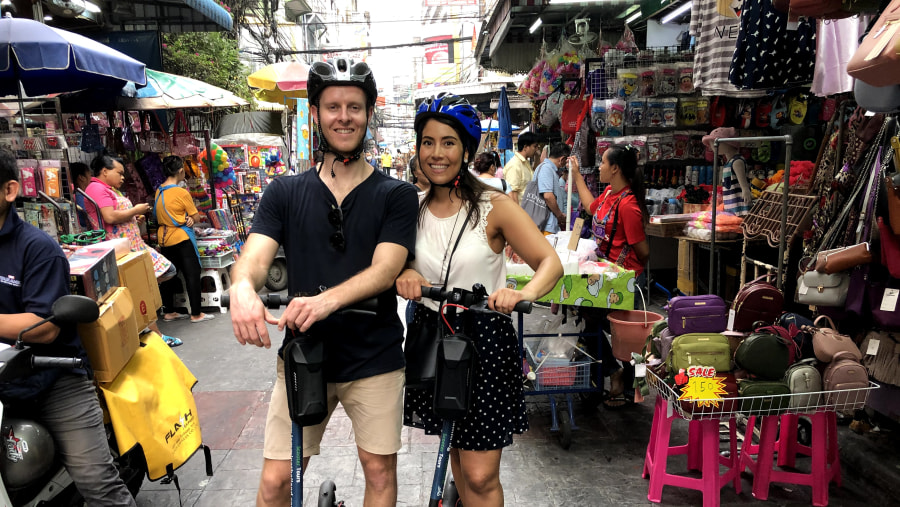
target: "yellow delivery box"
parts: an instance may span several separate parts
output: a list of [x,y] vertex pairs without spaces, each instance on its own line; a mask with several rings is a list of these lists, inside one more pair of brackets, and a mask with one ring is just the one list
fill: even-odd
[[97,321],[87,324],[78,324],[78,331],[98,382],[105,383],[112,382],[136,351],[140,343],[133,302],[129,289],[125,287],[119,287],[100,307],[100,315]]
[[135,318],[139,331],[145,329],[149,323],[157,320],[157,312],[162,304],[160,291],[156,279],[151,254],[147,251],[132,252],[117,260],[119,279],[119,285],[129,289],[134,305]]

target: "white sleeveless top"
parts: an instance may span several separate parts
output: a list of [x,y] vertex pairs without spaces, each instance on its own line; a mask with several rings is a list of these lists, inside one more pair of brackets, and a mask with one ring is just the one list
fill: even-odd
[[[498,254],[491,249],[486,236],[487,217],[493,207],[490,198],[490,192],[483,194],[479,203],[480,219],[474,228],[468,222],[450,263],[449,288],[459,287],[470,291],[474,283],[481,283],[490,294],[505,285],[506,273],[506,266],[503,252]],[[420,273],[432,286],[442,286],[446,275],[447,260],[451,258],[451,252],[468,213],[468,207],[464,207],[457,214],[444,218],[437,218],[426,207],[417,234],[415,257],[411,267]],[[424,297],[425,306],[437,311],[437,303]]]

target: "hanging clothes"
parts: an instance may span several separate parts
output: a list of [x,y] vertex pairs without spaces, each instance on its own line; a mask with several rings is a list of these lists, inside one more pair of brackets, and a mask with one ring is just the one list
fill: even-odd
[[740,31],[729,74],[729,81],[740,88],[751,89],[780,88],[806,84],[812,81],[816,54],[816,27],[814,19],[800,18],[798,22],[789,24],[788,15],[775,9],[772,0],[744,0],[740,20]]
[[728,212],[740,217],[745,216],[749,211],[749,207],[748,203],[743,196],[742,188],[733,167],[736,161],[741,161],[746,168],[746,162],[740,155],[736,155],[724,165],[723,170],[722,192],[724,205],[724,211]]
[[696,37],[696,47],[694,59],[693,74],[694,88],[699,89],[704,96],[719,95],[746,98],[760,97],[766,94],[762,90],[741,90],[729,82],[729,70],[734,56],[740,30],[740,16],[742,5],[741,0],[694,0],[691,9],[690,35]]
[[814,74],[811,87],[811,92],[818,96],[825,96],[853,91],[854,79],[846,72],[847,64],[859,46],[859,41],[863,35],[870,20],[870,16],[856,16],[848,18],[833,20],[819,20],[818,25],[816,58]]

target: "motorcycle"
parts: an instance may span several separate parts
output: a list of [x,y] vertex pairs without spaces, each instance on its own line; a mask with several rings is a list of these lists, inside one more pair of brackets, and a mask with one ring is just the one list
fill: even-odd
[[[7,407],[0,403],[0,429],[5,451],[0,458],[0,507],[29,507],[41,505],[71,506],[83,505],[84,501],[57,455],[53,438],[45,427],[14,407]],[[25,344],[21,338],[25,333],[51,320],[63,324],[91,323],[99,318],[99,307],[95,301],[84,296],[68,295],[60,298],[53,304],[50,316],[21,331],[14,345],[0,350],[0,382],[7,381],[29,375],[35,370],[47,368],[81,368],[84,360],[77,358],[36,356],[32,347]],[[137,448],[120,455],[117,450],[115,437],[111,424],[106,424],[107,440],[120,475],[133,496],[137,494],[142,484],[146,469],[142,453]]]

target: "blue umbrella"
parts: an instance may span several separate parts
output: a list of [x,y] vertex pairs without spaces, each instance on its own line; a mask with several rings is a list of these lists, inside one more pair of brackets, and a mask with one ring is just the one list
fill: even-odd
[[2,18],[0,22],[0,96],[20,94],[19,83],[29,96],[34,96],[93,88],[103,88],[120,89],[130,81],[140,86],[146,84],[145,65],[100,43],[79,35],[45,25],[39,22],[21,18]]
[[499,127],[500,131],[497,148],[503,150],[512,149],[512,133],[511,116],[506,87],[501,86],[498,109]]

